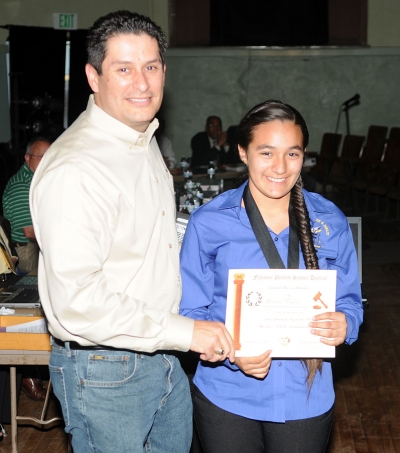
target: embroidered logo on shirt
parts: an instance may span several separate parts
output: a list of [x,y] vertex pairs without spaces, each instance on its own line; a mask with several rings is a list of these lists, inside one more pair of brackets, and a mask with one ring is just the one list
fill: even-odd
[[323,234],[324,232],[326,237],[330,235],[330,231],[328,225],[323,221],[317,218],[315,221],[314,225],[311,229],[312,234],[314,238],[314,245],[316,249],[323,248],[324,248],[324,241],[322,240]]

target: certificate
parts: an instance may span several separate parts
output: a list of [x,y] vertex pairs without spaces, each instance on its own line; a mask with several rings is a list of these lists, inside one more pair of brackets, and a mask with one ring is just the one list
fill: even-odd
[[335,347],[320,342],[320,337],[310,333],[309,323],[315,315],[327,312],[334,312],[336,301],[336,270],[265,269],[230,269],[229,273],[225,324],[234,341],[236,356],[241,357],[260,355],[268,349],[272,350],[271,357],[294,358],[322,358],[335,357]]

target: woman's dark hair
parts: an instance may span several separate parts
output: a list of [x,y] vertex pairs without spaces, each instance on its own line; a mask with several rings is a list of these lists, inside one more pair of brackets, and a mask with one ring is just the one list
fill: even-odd
[[94,67],[100,76],[102,73],[102,62],[104,61],[106,52],[106,46],[108,39],[119,34],[130,34],[141,35],[146,34],[157,40],[159,49],[160,57],[163,65],[165,62],[165,53],[167,46],[165,35],[161,28],[154,23],[151,19],[145,16],[124,10],[111,13],[96,20],[90,29],[86,41],[86,48],[88,56],[88,63]]
[[281,122],[287,121],[291,122],[300,128],[303,136],[303,150],[308,146],[309,136],[307,125],[299,112],[294,107],[276,100],[268,100],[253,107],[241,120],[236,132],[238,144],[244,149],[247,150],[254,137],[255,129],[261,124],[276,120],[283,121]]
[[[304,119],[298,111],[290,105],[274,100],[268,100],[252,108],[242,119],[237,129],[237,140],[240,147],[247,150],[254,137],[255,132],[258,126],[265,123],[276,120],[284,122],[291,122],[300,128],[303,138],[303,150],[307,147],[309,139],[308,129]],[[309,214],[305,202],[302,189],[303,185],[300,175],[298,180],[291,190],[290,202],[295,216],[298,236],[301,244],[301,248],[305,263],[307,269],[319,269],[318,259],[314,245],[311,229]],[[317,371],[322,372],[322,359],[303,359],[302,361],[308,370],[307,382],[310,389]]]

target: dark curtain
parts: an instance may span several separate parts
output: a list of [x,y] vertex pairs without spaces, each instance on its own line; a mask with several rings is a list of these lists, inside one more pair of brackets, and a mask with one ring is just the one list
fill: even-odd
[[70,70],[70,87],[68,124],[70,125],[86,108],[88,98],[91,92],[85,73],[85,66],[87,59],[85,45],[86,38],[88,31],[86,30],[75,30],[70,33],[71,51],[71,55],[70,59],[71,63]]
[[214,46],[298,46],[327,45],[329,40],[328,27],[328,0],[246,0],[210,0],[211,28],[210,44]]
[[[15,26],[9,26],[10,60],[11,110],[11,118],[13,151],[17,153],[23,153],[27,142],[32,135],[44,135],[54,140],[62,131],[63,117],[64,85],[65,59],[66,31],[42,27]],[[41,108],[34,108],[31,103],[34,96],[47,100]],[[43,129],[36,132],[32,129],[34,122],[42,121]],[[52,101],[52,108],[48,107],[50,97]]]
[[[65,31],[42,27],[30,27],[9,25],[10,63],[11,113],[12,142],[10,147],[6,144],[0,144],[0,199],[8,179],[17,171],[23,162],[26,145],[30,138],[37,135],[43,136],[53,141],[63,132],[65,57],[66,41],[70,40],[70,77],[68,126],[72,123],[86,107],[88,97],[91,91],[87,82],[84,69],[86,61],[86,54],[85,45],[87,30],[77,30]],[[40,98],[43,105],[38,108],[31,103],[34,98]]]

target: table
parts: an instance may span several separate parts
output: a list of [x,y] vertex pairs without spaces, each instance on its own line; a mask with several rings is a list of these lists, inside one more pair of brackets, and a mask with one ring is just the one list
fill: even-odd
[[[196,180],[203,179],[207,179],[208,181],[212,181],[214,180],[218,184],[221,179],[224,180],[235,180],[240,177],[244,174],[244,172],[232,171],[223,171],[219,172],[216,172],[212,180],[207,173],[196,174],[195,173],[191,179]],[[185,181],[184,175],[180,174],[178,175],[173,175],[173,180],[177,183],[181,183]]]
[[33,421],[41,425],[46,425],[56,421],[63,421],[63,417],[55,417],[49,420],[45,420],[45,417],[48,406],[51,387],[51,380],[49,380],[46,396],[40,419],[34,417],[18,416],[17,413],[17,401],[16,378],[16,365],[48,365],[50,358],[50,351],[13,350],[0,350],[0,365],[10,365],[10,380],[11,402],[11,429],[12,453],[18,453],[17,436],[17,428],[18,420],[28,420]]

